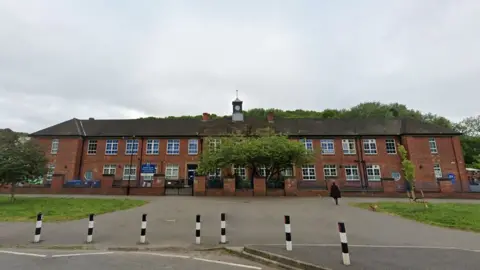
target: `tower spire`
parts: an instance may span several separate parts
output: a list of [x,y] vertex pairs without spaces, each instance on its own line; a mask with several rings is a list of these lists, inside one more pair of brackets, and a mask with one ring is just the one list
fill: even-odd
[[236,90],[236,97],[238,100],[238,90]]

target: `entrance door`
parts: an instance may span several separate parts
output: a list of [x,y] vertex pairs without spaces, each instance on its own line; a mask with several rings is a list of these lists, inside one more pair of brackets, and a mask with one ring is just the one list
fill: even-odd
[[187,180],[188,186],[193,186],[196,170],[198,166],[197,164],[187,164]]

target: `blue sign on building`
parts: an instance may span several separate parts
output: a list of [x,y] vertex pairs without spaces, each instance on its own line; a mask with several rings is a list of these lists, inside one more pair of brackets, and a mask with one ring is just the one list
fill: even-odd
[[141,174],[146,175],[144,174],[151,175],[152,175],[156,173],[156,166],[157,165],[148,163],[146,164],[142,164],[141,169]]
[[451,173],[450,174],[449,172],[448,177],[451,181],[453,185],[454,184],[456,180],[455,174]]

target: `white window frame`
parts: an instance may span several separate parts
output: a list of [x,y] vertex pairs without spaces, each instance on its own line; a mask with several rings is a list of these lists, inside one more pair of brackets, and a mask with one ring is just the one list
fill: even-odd
[[320,141],[321,145],[321,153],[323,154],[330,155],[334,155],[335,153],[335,141],[332,139],[323,139]]
[[147,140],[146,149],[146,154],[149,155],[158,155],[159,153],[160,145],[160,141],[157,139],[149,139]]
[[335,164],[325,164],[323,167],[324,172],[324,176],[327,177],[334,177],[338,176],[337,167]]
[[287,168],[281,171],[281,175],[285,177],[290,177],[294,175],[294,171],[293,166],[289,168]]
[[209,147],[209,151],[213,151],[213,152],[217,150],[221,143],[221,139],[216,138],[212,138],[208,140]]
[[[118,139],[108,139],[110,140],[106,140],[105,147],[105,155],[117,155],[118,153]],[[110,151],[109,148],[109,144],[110,146]]]
[[438,149],[437,145],[436,140],[435,138],[429,138],[429,145],[430,151],[432,154],[436,154],[438,153]]
[[197,155],[199,151],[199,140],[197,139],[189,139],[188,142],[188,155]]
[[381,179],[381,169],[379,165],[367,165],[366,167],[367,177],[368,181],[380,181]]
[[247,178],[246,169],[245,167],[235,166],[235,164],[232,168],[233,171],[235,175],[239,176],[244,180],[248,179]]
[[[360,179],[360,174],[359,169],[357,165],[344,165],[344,168],[346,177],[346,181],[359,181]],[[355,171],[356,173],[356,174],[354,173]],[[349,172],[350,170],[350,174]]]
[[373,155],[377,154],[377,148],[376,139],[363,139],[363,145],[364,153],[367,155]]
[[[396,143],[395,139],[386,139],[385,141],[386,153],[389,154],[397,154]],[[390,148],[390,153],[389,150],[389,143],[390,145],[391,146],[393,145],[393,152],[391,152],[391,147]]]
[[136,179],[137,170],[137,166],[135,165],[126,164],[128,165],[124,165],[123,172],[123,180],[128,181],[130,178],[130,181],[135,181]]
[[263,177],[266,177],[266,166],[261,166],[257,168],[258,170],[258,174]]
[[353,139],[342,139],[342,149],[344,154],[347,155],[352,155],[356,154],[356,149],[355,140]]
[[302,179],[305,181],[316,181],[316,169],[314,164],[308,164],[303,166],[302,167]]
[[96,155],[97,152],[98,142],[97,140],[89,140],[87,146],[87,155]]
[[313,146],[313,141],[310,139],[301,139],[301,141],[304,145],[306,147],[304,148],[308,150],[312,150],[314,149]]
[[103,174],[106,175],[115,175],[116,173],[116,164],[105,164],[103,167]]
[[51,146],[51,152],[49,153],[53,154],[57,154],[58,153],[59,145],[59,139],[52,139]]
[[208,175],[209,178],[214,177],[221,177],[222,173],[222,170],[220,168],[216,168],[215,172],[210,172]]
[[433,168],[434,174],[436,179],[444,177],[443,176],[443,175],[440,164],[436,163],[434,165],[434,170]]
[[47,167],[47,172],[45,178],[45,179],[47,182],[51,182],[52,180],[55,169],[55,164],[49,164]]
[[127,141],[126,139],[125,150],[125,155],[136,155],[138,154],[139,144],[139,140],[135,139],[128,139]]
[[165,179],[174,180],[178,180],[180,176],[179,174],[180,170],[179,169],[179,165],[177,164],[168,164],[166,165],[165,174]]
[[166,150],[167,155],[179,155],[180,153],[180,140],[178,139],[170,139],[167,141]]

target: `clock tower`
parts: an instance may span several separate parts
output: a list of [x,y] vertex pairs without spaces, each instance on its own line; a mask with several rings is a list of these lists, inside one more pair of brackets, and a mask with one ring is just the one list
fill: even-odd
[[236,90],[237,94],[236,99],[233,101],[232,102],[233,111],[232,116],[232,121],[236,122],[237,121],[243,121],[244,119],[242,108],[243,101],[241,101],[238,97],[238,90]]

